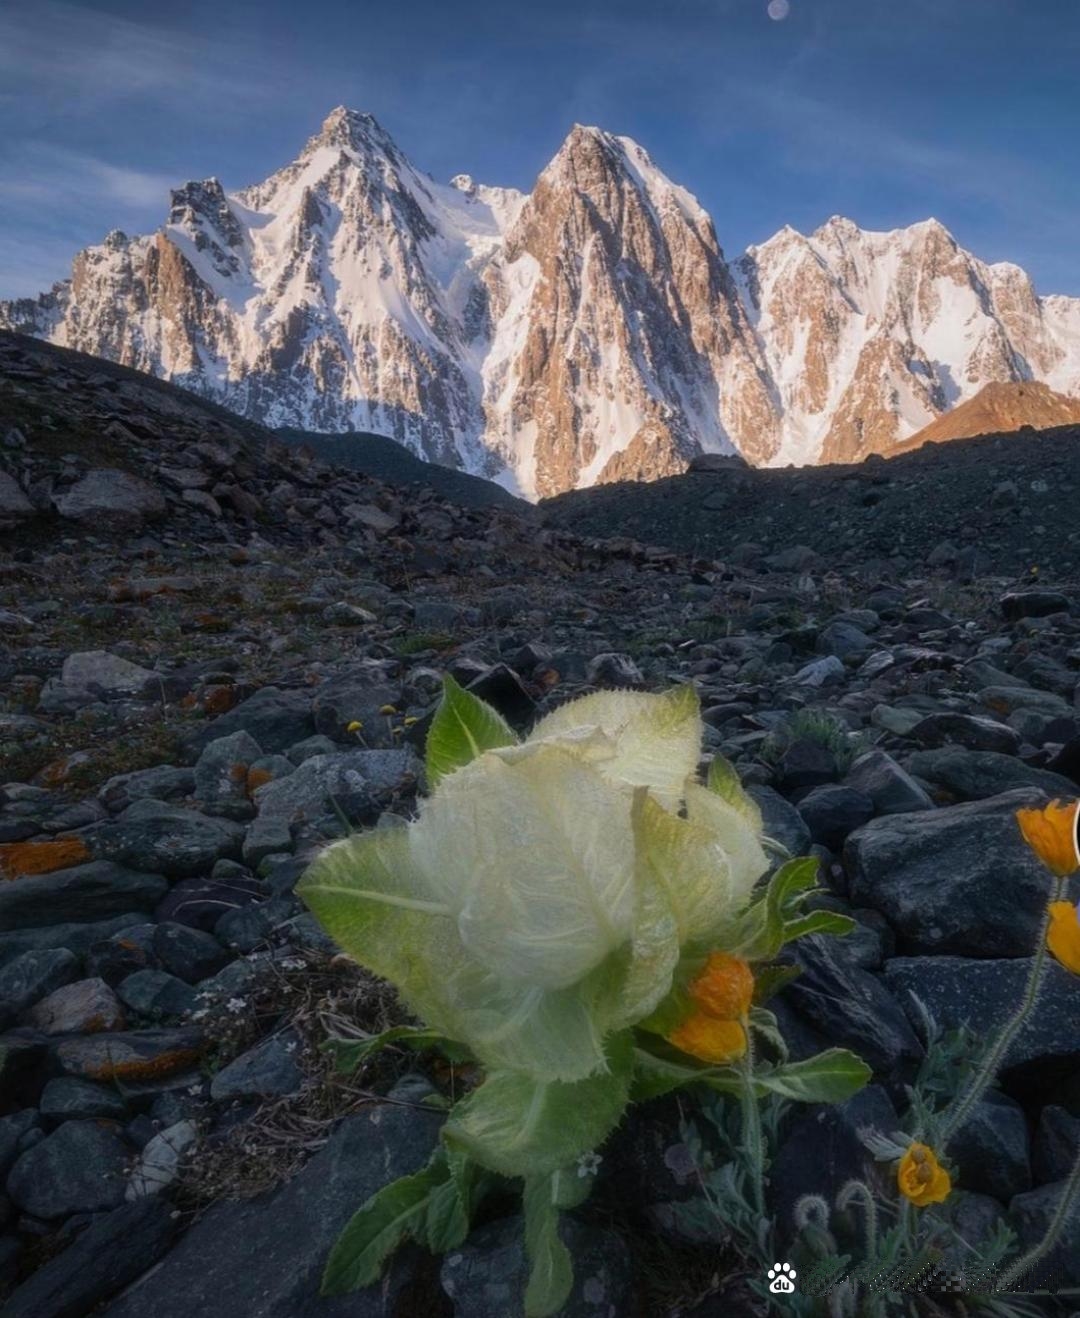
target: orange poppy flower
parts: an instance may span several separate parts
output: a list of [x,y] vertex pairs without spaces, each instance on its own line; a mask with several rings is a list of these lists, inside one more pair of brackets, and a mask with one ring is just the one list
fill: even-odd
[[741,958],[722,952],[714,952],[709,957],[703,971],[689,986],[689,995],[703,1012],[720,1020],[735,1021],[744,1019],[749,1012],[754,989],[754,979],[748,963]]
[[738,1020],[722,1020],[701,1011],[695,1012],[667,1036],[669,1042],[682,1051],[703,1061],[715,1065],[721,1065],[736,1060],[745,1054],[747,1047],[746,1032]]
[[1046,937],[1047,948],[1060,964],[1073,973],[1080,975],[1080,909],[1069,901],[1050,902],[1048,909],[1050,921]]
[[1077,819],[1080,801],[1065,802],[1058,800],[1041,809],[1026,808],[1016,811],[1016,817],[1025,840],[1042,862],[1058,877],[1065,877],[1080,868],[1080,855],[1077,843]]
[[951,1178],[938,1161],[932,1149],[927,1145],[916,1142],[911,1145],[900,1161],[897,1174],[899,1192],[917,1207],[945,1201],[951,1190]]

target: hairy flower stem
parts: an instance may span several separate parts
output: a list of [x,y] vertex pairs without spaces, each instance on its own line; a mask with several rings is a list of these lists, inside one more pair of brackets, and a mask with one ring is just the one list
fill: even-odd
[[1005,1291],[1016,1284],[1052,1250],[1059,1240],[1080,1195],[1080,1155],[1079,1153],[1065,1182],[1054,1214],[1042,1239],[1008,1269],[998,1284],[996,1290]]
[[861,1201],[864,1210],[865,1222],[865,1244],[867,1259],[876,1257],[878,1238],[878,1215],[875,1197],[866,1183],[858,1179],[853,1179],[844,1185],[837,1198],[837,1207],[841,1210],[845,1210],[857,1199]]
[[[941,1129],[940,1138],[941,1151],[945,1152],[951,1139],[963,1125],[994,1080],[1014,1040],[1029,1018],[1037,1002],[1046,964],[1046,938],[1050,921],[1049,905],[1040,924],[1038,939],[1021,1002],[982,1061],[961,1098],[956,1102]],[[1058,879],[1050,901],[1059,901],[1066,880]]]
[[753,1074],[754,1061],[753,1042],[749,1028],[744,1024],[747,1045],[742,1067],[744,1083],[742,1099],[743,1119],[743,1140],[748,1156],[754,1208],[758,1216],[760,1232],[762,1222],[767,1222],[764,1189],[764,1149],[758,1100],[755,1090]]

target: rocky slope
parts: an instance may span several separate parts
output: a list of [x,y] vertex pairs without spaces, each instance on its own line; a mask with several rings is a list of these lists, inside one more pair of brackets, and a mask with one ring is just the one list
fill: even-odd
[[319,431],[372,431],[392,437],[426,459],[494,478],[530,498],[612,480],[670,475],[696,453],[738,450],[756,466],[848,461],[890,448],[990,382],[1040,380],[1067,395],[1080,395],[1080,300],[1037,296],[1026,274],[1011,264],[987,265],[969,254],[935,221],[877,234],[835,217],[808,238],[788,228],[729,264],[708,214],[630,139],[576,125],[527,196],[459,176],[445,186],[418,172],[371,116],[338,108],[295,160],[265,182],[228,195],[215,178],[176,189],[167,223],[152,236],[113,235],[77,256],[71,277],[38,299],[0,303],[0,324],[167,377],[265,424]]
[[[783,1234],[798,1195],[836,1192],[864,1159],[859,1129],[889,1130],[924,1052],[915,992],[942,1025],[992,1037],[1018,996],[1046,894],[1046,876],[1021,842],[1012,814],[1018,805],[1079,791],[1080,590],[1076,578],[1033,584],[915,552],[872,562],[854,552],[719,558],[538,527],[532,509],[476,509],[308,461],[170,387],[27,340],[0,337],[0,487],[9,528],[0,532],[0,1049],[0,1278],[4,1318],[144,1318],[227,1311],[241,1318],[399,1314],[476,1318],[521,1275],[520,1222],[499,1208],[443,1266],[406,1251],[377,1288],[339,1301],[316,1297],[322,1259],[346,1219],[383,1182],[423,1163],[441,1118],[423,1099],[468,1077],[404,1055],[340,1078],[318,1046],[329,1033],[401,1019],[390,994],[342,963],[292,893],[307,858],[344,829],[414,808],[425,728],[447,670],[495,703],[517,727],[585,689],[694,682],[704,707],[706,757],[724,752],[758,797],[769,833],[795,854],[816,853],[832,904],[858,920],[848,941],[800,944],[801,975],[775,1001],[795,1057],[829,1044],[851,1046],[874,1066],[874,1086],[836,1110],[789,1114],[772,1174],[770,1207]],[[579,1280],[568,1315],[760,1313],[704,1199],[687,1134],[698,1110],[689,1096],[640,1108],[604,1150],[594,1197],[568,1224]],[[1010,1056],[1001,1093],[984,1102],[956,1145],[956,1208],[972,1240],[1006,1220],[1027,1243],[1045,1227],[1080,1136],[1080,985],[1052,966],[1041,1008]],[[1048,1265],[1052,1285],[1080,1285],[1080,1224],[1074,1221]],[[720,492],[726,479],[784,479],[787,473],[749,473],[730,467],[681,478]]]
[[877,456],[860,464],[785,470],[753,470],[737,460],[708,456],[694,460],[686,473],[644,484],[626,482],[586,491],[572,491],[540,504],[547,525],[591,536],[627,535],[745,565],[883,565],[902,571],[943,568],[968,576],[990,570],[1021,576],[1070,575],[1080,570],[1080,534],[1074,522],[1080,480],[1080,429],[1076,425],[924,445],[889,459]]
[[1080,399],[1067,397],[1038,382],[1027,381],[1022,383],[994,383],[986,385],[976,396],[946,413],[917,433],[894,447],[893,453],[912,451],[929,442],[939,443],[960,438],[1021,431],[1043,430],[1080,425]]

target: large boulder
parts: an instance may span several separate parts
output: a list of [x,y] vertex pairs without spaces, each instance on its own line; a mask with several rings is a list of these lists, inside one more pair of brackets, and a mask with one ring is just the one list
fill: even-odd
[[[168,883],[161,875],[128,868],[104,859],[0,884],[0,928],[9,931],[81,921],[101,921],[108,917],[130,912],[151,910],[167,891]],[[72,947],[67,941],[47,946]]]
[[129,1150],[112,1122],[88,1121],[66,1121],[55,1131],[19,1157],[8,1176],[6,1189],[11,1199],[23,1211],[47,1220],[65,1217],[75,1213],[97,1212],[117,1207],[123,1202]]
[[906,951],[955,954],[970,957],[1021,957],[1031,953],[1050,890],[1048,873],[1022,839],[1014,814],[1019,807],[1044,801],[1039,792],[1017,790],[982,801],[925,812],[893,815],[873,820],[849,836],[843,854],[853,904],[878,909],[891,923]]
[[62,518],[93,526],[97,530],[137,530],[146,519],[160,518],[167,512],[166,501],[160,490],[143,479],[118,469],[101,468],[92,470],[55,499],[55,507]]
[[320,1278],[331,1246],[357,1207],[388,1182],[418,1170],[426,1162],[437,1138],[440,1116],[412,1106],[385,1105],[345,1119],[328,1142],[296,1177],[277,1189],[247,1201],[218,1203],[209,1208],[165,1259],[104,1312],[103,1318],[190,1318],[194,1314],[230,1314],[237,1318],[383,1318],[390,1313],[439,1312],[406,1295],[416,1254],[405,1251],[391,1262],[379,1284],[366,1290],[334,1298],[319,1297]]
[[[918,998],[943,1030],[950,1031],[965,1026],[981,1039],[992,1040],[1022,1000],[1031,960],[1027,959],[981,960],[950,956],[898,957],[887,962],[883,973],[885,984],[914,1020],[919,1018],[912,998]],[[1047,964],[1037,1003],[1027,1025],[1014,1040],[1005,1059],[1006,1068],[1014,1070],[1053,1060],[1076,1066],[1080,1059],[1080,980],[1052,960]]]

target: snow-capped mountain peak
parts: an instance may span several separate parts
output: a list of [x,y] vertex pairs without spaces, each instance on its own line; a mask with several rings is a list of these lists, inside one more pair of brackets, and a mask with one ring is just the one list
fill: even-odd
[[231,193],[212,177],[175,188],[162,229],[138,238],[115,231],[76,257],[71,278],[37,299],[0,303],[0,323],[170,378],[265,423],[323,430],[367,429],[391,435],[422,456],[494,478],[531,497],[605,480],[666,474],[697,451],[741,452],[756,465],[850,460],[889,449],[992,381],[1040,380],[1063,395],[1080,396],[1080,299],[1038,296],[1025,272],[1010,263],[987,265],[964,250],[936,218],[882,233],[835,215],[808,236],[786,227],[729,265],[707,211],[632,139],[575,124],[529,194],[477,182],[467,173],[440,184],[416,169],[373,115],[338,106],[292,161],[264,181]]

